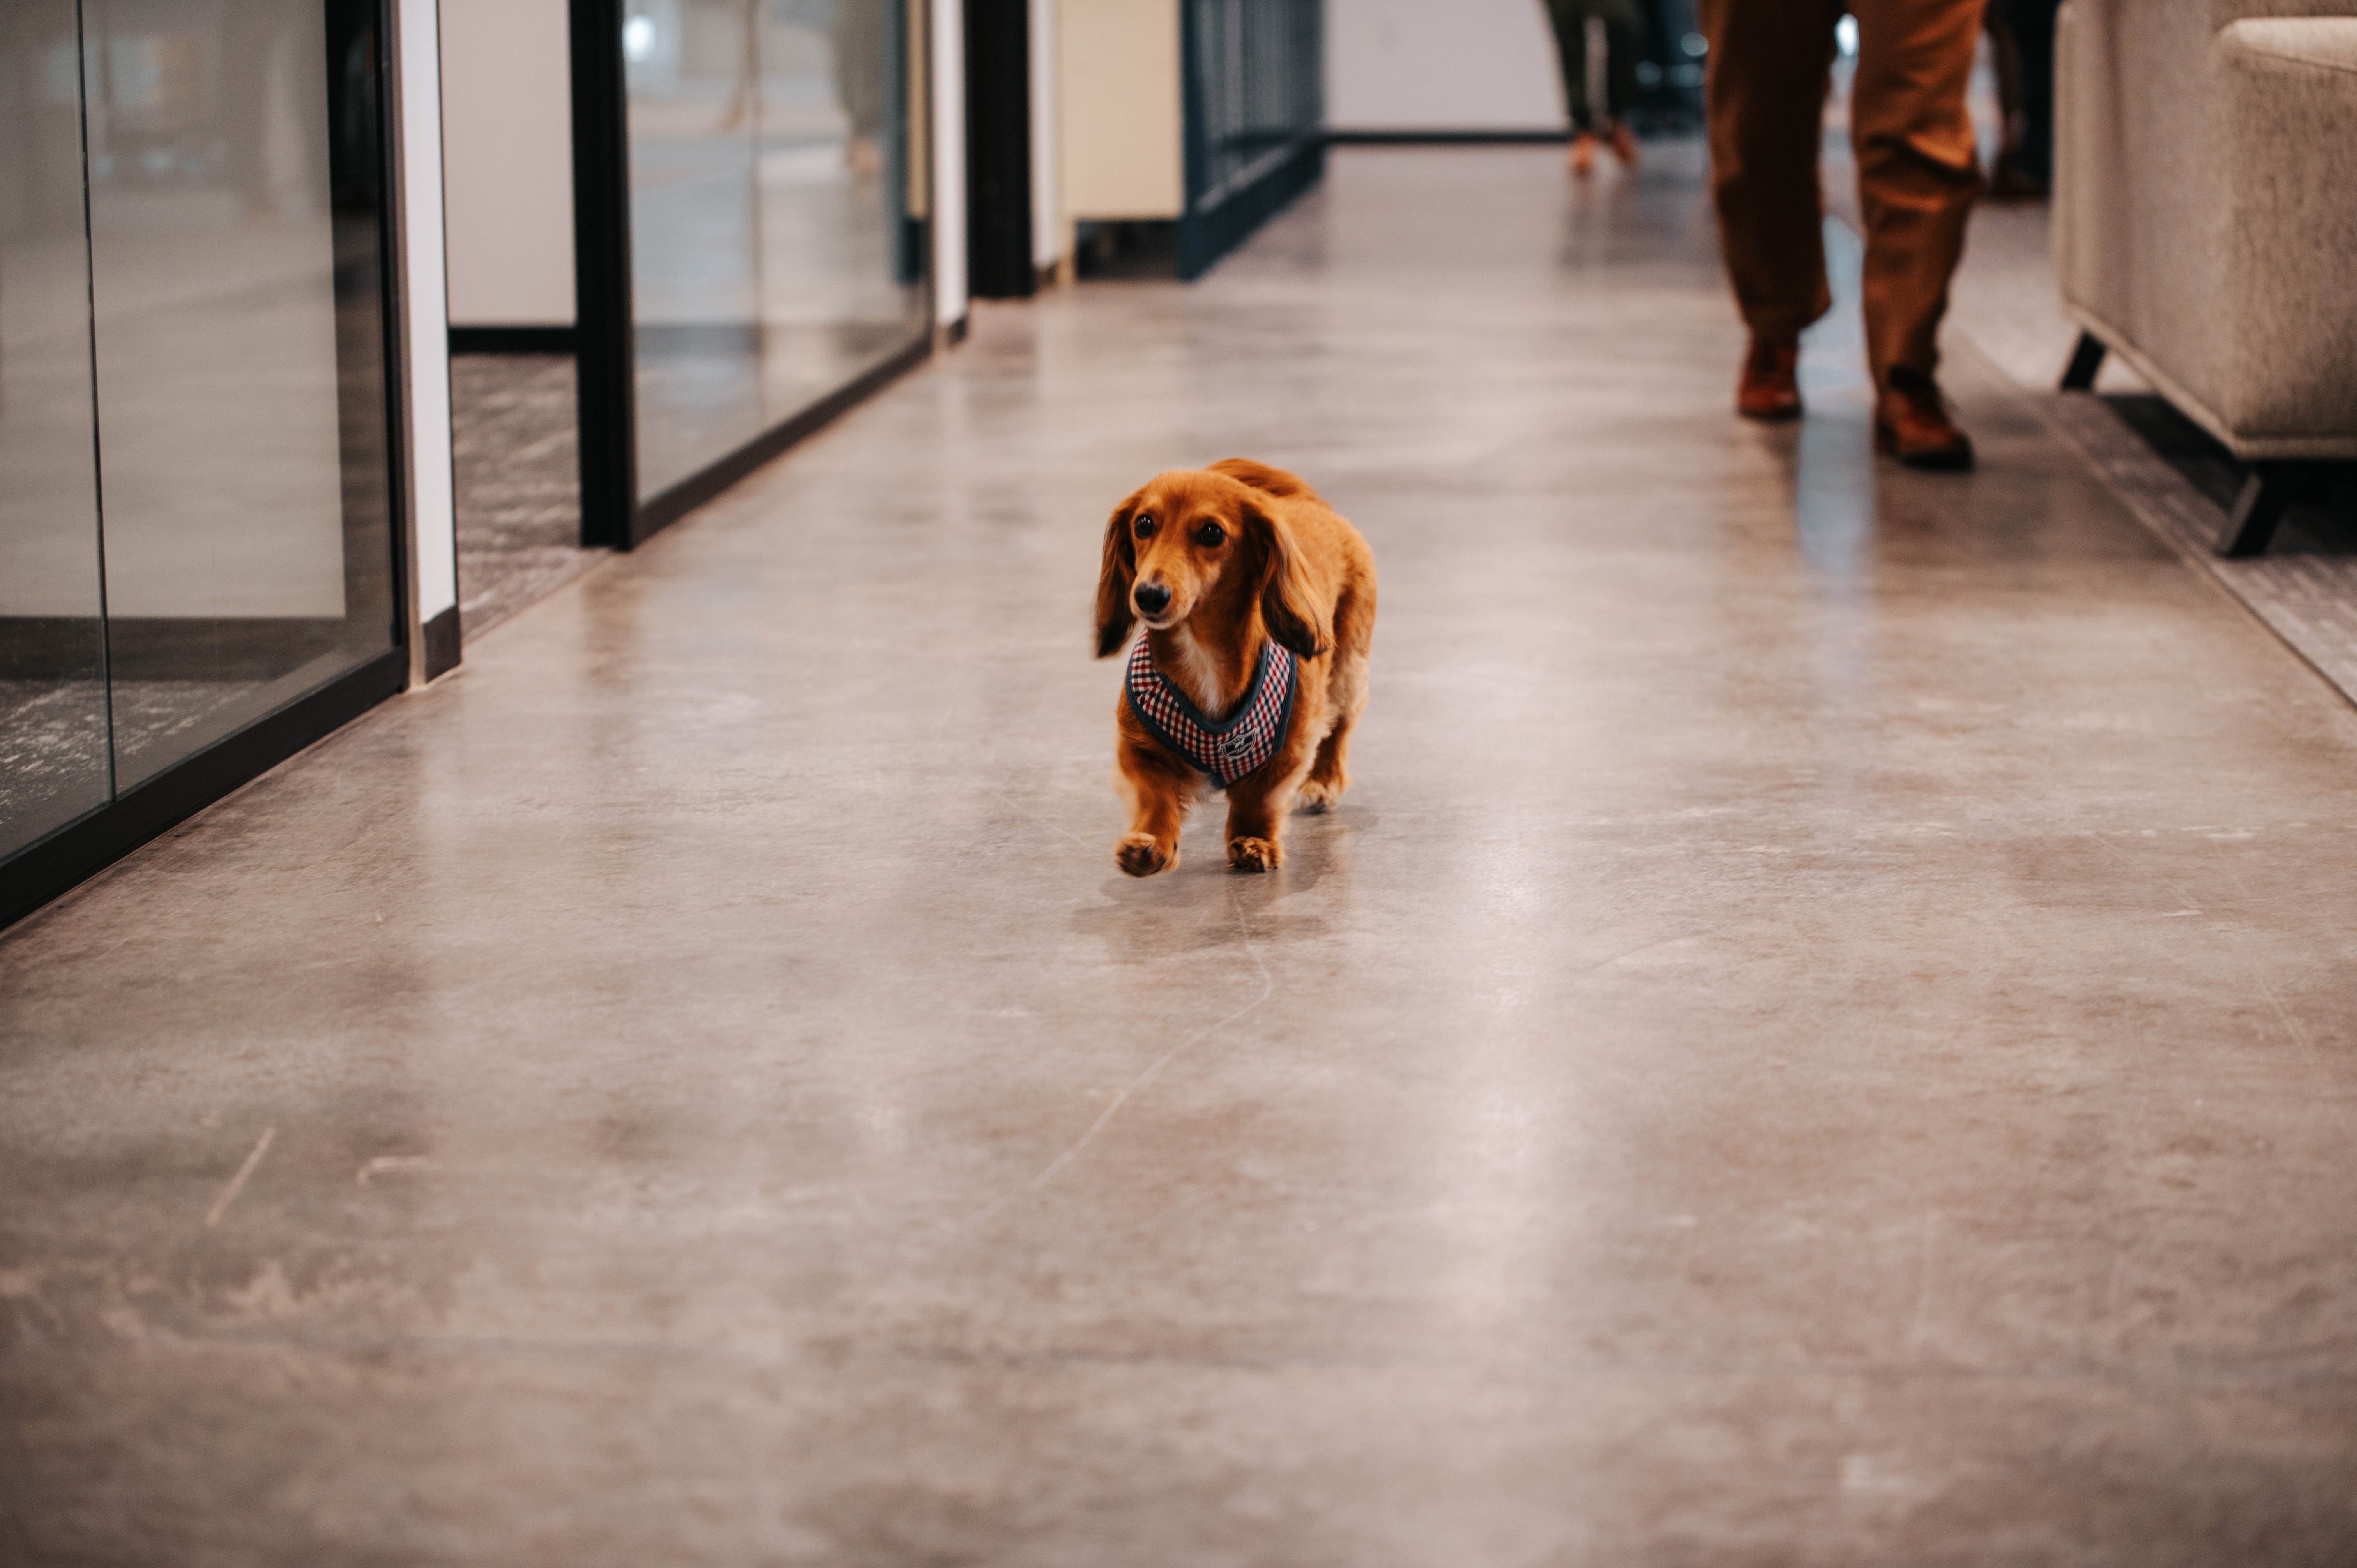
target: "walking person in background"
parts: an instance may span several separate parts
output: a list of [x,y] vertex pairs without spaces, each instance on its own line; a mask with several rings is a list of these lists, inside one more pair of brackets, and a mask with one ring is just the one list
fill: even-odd
[[1867,359],[1876,381],[1876,447],[1911,467],[1957,469],[1973,466],[1973,444],[1953,421],[1936,381],[1938,332],[1972,207],[1983,187],[1965,98],[1983,19],[1983,0],[1701,0],[1701,24],[1709,47],[1706,96],[1714,189],[1727,268],[1751,339],[1738,384],[1738,411],[1758,420],[1794,419],[1803,412],[1796,379],[1799,333],[1832,306],[1824,263],[1819,155],[1837,24],[1846,10],[1856,16],[1859,48],[1849,102],[1866,245],[1862,287]]
[[[1641,24],[1635,0],[1545,0],[1554,32],[1573,134],[1569,157],[1571,171],[1584,177],[1593,170],[1600,128],[1621,163],[1633,167],[1638,160],[1638,143],[1625,117],[1635,98]],[[1600,25],[1605,40],[1603,114],[1598,114],[1589,81],[1588,26],[1591,17]]]
[[2014,199],[2044,199],[2050,190],[2053,134],[2054,48],[2059,0],[1988,0],[1993,41],[2001,28],[2015,63],[2013,100],[2007,105],[2007,123],[1991,183],[1993,195]]
[[850,127],[845,163],[857,175],[866,178],[880,176],[886,165],[884,149],[890,102],[888,87],[888,27],[890,13],[886,0],[834,0],[832,37],[837,97]]

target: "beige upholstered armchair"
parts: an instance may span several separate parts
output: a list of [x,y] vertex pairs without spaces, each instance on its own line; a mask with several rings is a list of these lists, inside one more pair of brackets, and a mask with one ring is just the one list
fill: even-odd
[[2324,487],[2334,464],[2357,459],[2357,0],[2067,0],[2058,32],[2055,254],[2064,303],[2084,331],[2063,387],[2087,389],[2106,351],[2115,352],[2254,470],[2217,549],[2225,555],[2262,553],[2286,506]]

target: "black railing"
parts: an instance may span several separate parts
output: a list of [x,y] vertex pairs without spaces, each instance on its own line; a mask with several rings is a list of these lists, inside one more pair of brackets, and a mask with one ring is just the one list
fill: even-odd
[[1178,273],[1182,279],[1197,278],[1319,178],[1323,169],[1323,0],[1181,0],[1187,208],[1178,229]]

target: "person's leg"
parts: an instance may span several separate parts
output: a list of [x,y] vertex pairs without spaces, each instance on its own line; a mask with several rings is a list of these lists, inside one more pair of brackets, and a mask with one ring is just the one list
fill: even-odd
[[1990,44],[1990,57],[2000,115],[2000,145],[2010,149],[2018,138],[2022,105],[2022,69],[2019,50],[2007,19],[2006,8],[2001,3],[1985,5],[1985,32]]
[[846,156],[856,171],[868,174],[878,173],[883,168],[882,145],[888,134],[898,134],[888,123],[890,102],[888,89],[889,57],[890,0],[836,0],[832,33],[836,92],[852,131]]
[[1546,0],[1546,7],[1554,32],[1568,116],[1576,135],[1591,134],[1594,130],[1594,110],[1587,94],[1586,20],[1588,7],[1584,0]]
[[1606,39],[1605,83],[1611,144],[1620,161],[1632,167],[1638,163],[1639,148],[1628,117],[1637,96],[1636,69],[1641,47],[1642,23],[1634,0],[1598,0],[1597,9]]
[[2023,131],[2016,165],[2022,174],[2040,186],[2050,187],[2052,177],[2054,42],[2059,0],[2009,0],[2007,8],[2020,58]]
[[1830,307],[1822,237],[1823,199],[1818,172],[1822,121],[1842,0],[1702,0],[1699,20],[1708,46],[1706,98],[1713,186],[1725,262],[1741,315],[1756,339],[1787,345]]
[[1634,0],[1612,0],[1597,7],[1606,29],[1608,54],[1606,65],[1607,113],[1614,124],[1623,124],[1637,97],[1636,70],[1642,48],[1642,21]]
[[1868,359],[1879,386],[1895,367],[1928,380],[1938,365],[1937,335],[1972,206],[1982,187],[1966,97],[1982,18],[1983,0],[1855,0],[1860,49],[1850,104],[1866,243],[1862,292]]

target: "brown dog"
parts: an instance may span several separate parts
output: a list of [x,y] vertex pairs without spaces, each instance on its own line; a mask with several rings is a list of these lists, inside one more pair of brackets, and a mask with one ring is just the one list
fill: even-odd
[[1206,470],[1160,474],[1114,509],[1105,534],[1096,610],[1098,658],[1121,652],[1139,618],[1148,629],[1133,652],[1116,724],[1116,780],[1129,801],[1130,827],[1115,851],[1122,870],[1141,877],[1176,866],[1180,824],[1189,806],[1211,788],[1228,791],[1228,860],[1237,871],[1265,872],[1283,864],[1279,824],[1295,804],[1322,812],[1344,794],[1349,733],[1362,709],[1377,589],[1371,550],[1357,531],[1296,477],[1247,459],[1227,459]]

